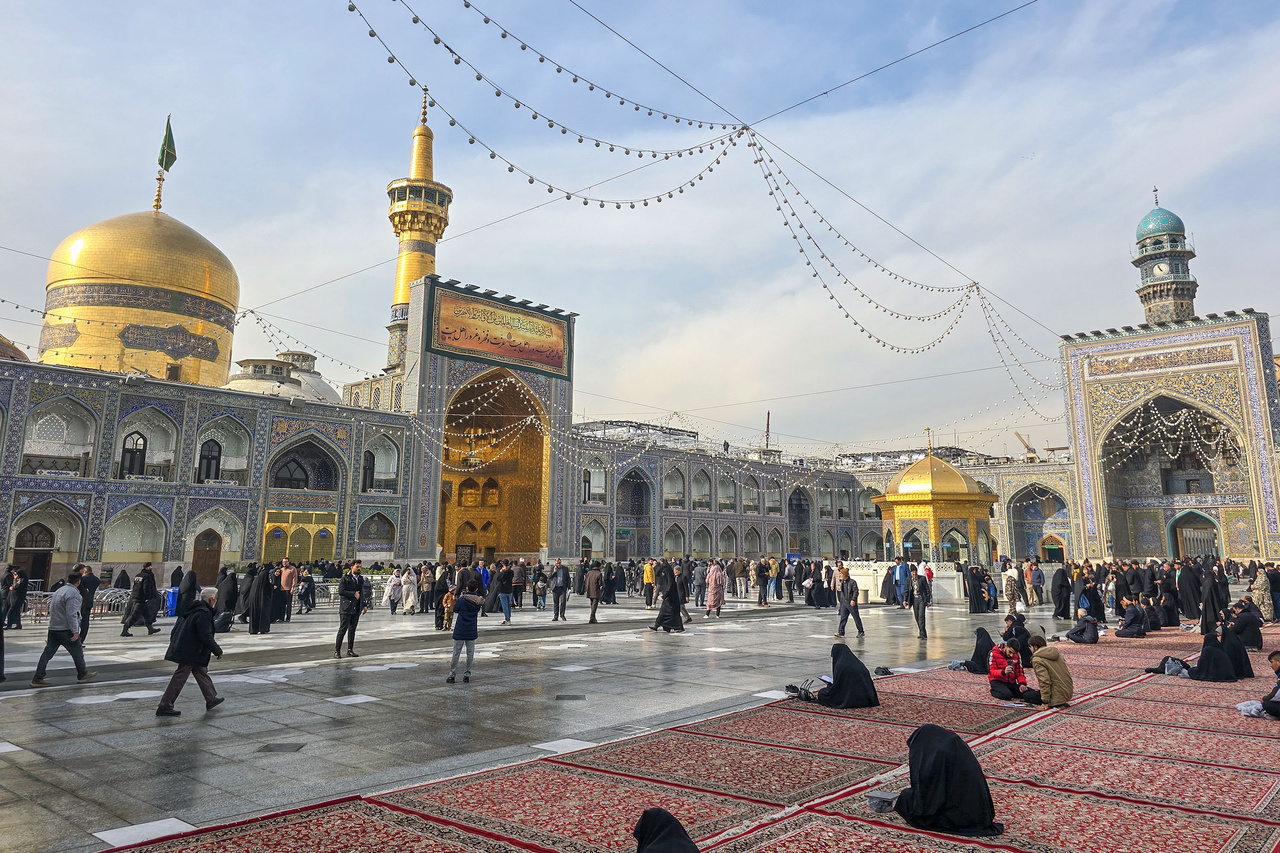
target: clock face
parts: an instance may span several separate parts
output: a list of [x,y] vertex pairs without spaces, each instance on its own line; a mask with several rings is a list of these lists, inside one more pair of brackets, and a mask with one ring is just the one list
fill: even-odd
[[1153,276],[1163,276],[1169,274],[1170,270],[1170,264],[1166,262],[1162,262],[1154,265],[1152,269]]

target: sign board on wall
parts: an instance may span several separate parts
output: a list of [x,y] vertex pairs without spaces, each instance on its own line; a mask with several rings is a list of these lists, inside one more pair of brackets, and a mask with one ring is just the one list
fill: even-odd
[[432,280],[429,292],[427,350],[443,355],[532,371],[556,378],[572,380],[572,324],[570,316],[518,305],[513,302]]

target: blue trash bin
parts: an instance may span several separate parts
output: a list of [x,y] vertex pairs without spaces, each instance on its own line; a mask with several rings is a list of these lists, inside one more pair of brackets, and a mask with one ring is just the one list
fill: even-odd
[[178,595],[178,587],[169,587],[165,592],[164,611],[162,615],[167,617],[171,617],[175,615]]

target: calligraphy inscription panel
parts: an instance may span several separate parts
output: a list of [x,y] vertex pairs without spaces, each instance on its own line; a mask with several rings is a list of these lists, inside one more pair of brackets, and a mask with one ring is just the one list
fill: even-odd
[[458,293],[438,286],[434,290],[432,302],[432,326],[428,346],[430,350],[446,355],[523,368],[562,378],[569,378],[571,369],[571,336],[568,320],[521,308],[478,295]]

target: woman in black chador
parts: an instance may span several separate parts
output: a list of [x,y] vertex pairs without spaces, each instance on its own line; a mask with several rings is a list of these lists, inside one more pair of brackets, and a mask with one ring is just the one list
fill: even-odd
[[833,644],[831,651],[832,663],[832,684],[822,688],[816,694],[817,703],[827,707],[840,709],[874,707],[880,705],[870,672],[845,643]]
[[271,567],[265,565],[257,571],[249,588],[246,613],[250,634],[270,633],[271,614],[274,590]]
[[649,627],[655,632],[660,629],[668,633],[673,631],[678,633],[684,631],[681,608],[685,597],[685,589],[682,577],[675,576],[671,565],[662,564],[658,569],[657,585],[663,592],[658,614],[654,624]]
[[976,639],[974,652],[970,659],[962,662],[967,672],[986,676],[989,671],[989,656],[995,645],[993,640],[987,629],[979,627],[974,631]]
[[662,808],[648,808],[643,813],[633,830],[633,836],[638,844],[636,853],[698,853],[698,849],[678,819]]
[[932,724],[920,726],[908,739],[910,786],[899,794],[894,808],[911,826],[920,829],[973,837],[997,836],[1003,833],[1003,825],[994,821],[994,806],[987,783],[977,760],[968,745],[955,733]]

